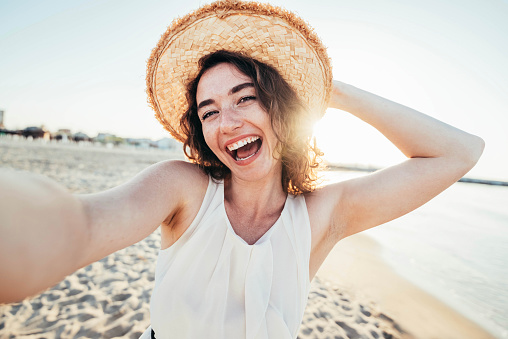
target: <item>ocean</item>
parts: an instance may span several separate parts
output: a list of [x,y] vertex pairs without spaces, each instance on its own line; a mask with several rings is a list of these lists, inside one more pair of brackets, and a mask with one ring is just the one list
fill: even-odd
[[[465,183],[456,183],[448,189],[420,208],[400,218],[365,232],[381,245],[383,259],[400,275],[429,293],[481,326],[498,338],[508,338],[508,187]],[[356,172],[337,172],[326,172],[325,178],[331,182],[339,181],[365,174]]]

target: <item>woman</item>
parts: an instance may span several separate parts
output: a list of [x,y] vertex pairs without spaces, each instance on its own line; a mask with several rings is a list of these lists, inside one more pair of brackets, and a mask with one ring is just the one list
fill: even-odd
[[[484,146],[482,139],[403,106],[337,81],[332,82],[329,60],[320,41],[300,19],[280,9],[252,3],[226,1],[208,5],[173,23],[154,50],[149,61],[147,78],[149,98],[159,120],[175,138],[183,142],[187,154],[193,163],[169,161],[153,165],[126,184],[98,194],[73,196],[48,179],[6,173],[1,178],[3,204],[1,214],[2,235],[0,247],[1,265],[0,297],[3,302],[15,301],[48,287],[75,270],[142,239],[161,225],[162,238],[151,305],[152,326],[143,336],[191,338],[295,338],[302,318],[311,280],[334,245],[344,238],[396,218],[420,206],[451,185],[471,169],[480,157]],[[327,106],[349,112],[379,130],[408,157],[407,161],[367,176],[316,189],[316,172],[321,152],[310,142],[310,127]]]

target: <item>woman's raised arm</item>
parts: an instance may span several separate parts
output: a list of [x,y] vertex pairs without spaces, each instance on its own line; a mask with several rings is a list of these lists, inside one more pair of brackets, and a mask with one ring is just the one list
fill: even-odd
[[332,244],[343,238],[397,218],[413,210],[427,202],[462,177],[476,164],[484,149],[484,142],[481,138],[463,131],[412,109],[346,84],[334,80],[334,87],[330,107],[349,112],[377,129],[409,158],[405,162],[362,177],[331,185],[317,191],[309,200],[317,200],[321,205],[318,215],[327,215],[326,219],[318,220],[322,224],[317,241],[321,241],[328,234],[333,234]]
[[59,185],[47,178],[31,174],[9,171],[0,171],[0,302],[10,302],[17,301],[51,286],[76,270],[122,248],[141,240],[151,233],[177,210],[186,189],[184,184],[196,179],[198,171],[192,164],[176,161],[166,161],[151,166],[126,183],[115,188],[96,194],[72,195]]

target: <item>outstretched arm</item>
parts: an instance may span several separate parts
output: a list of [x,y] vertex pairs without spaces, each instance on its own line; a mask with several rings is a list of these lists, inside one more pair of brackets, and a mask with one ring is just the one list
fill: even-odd
[[318,221],[322,226],[315,241],[318,242],[328,237],[332,244],[343,238],[397,218],[421,206],[458,180],[475,165],[484,149],[484,143],[482,139],[412,109],[346,84],[334,80],[334,88],[330,106],[350,113],[376,128],[409,158],[404,162],[363,177],[327,186],[323,189],[316,192],[308,199],[318,201],[321,205],[318,215],[327,215],[326,220],[322,219]]
[[54,284],[71,272],[70,266],[76,269],[84,253],[85,247],[89,240],[89,234],[87,229],[85,212],[79,200],[51,180],[41,176],[25,173],[0,171],[0,303],[17,301]]
[[72,272],[109,254],[143,239],[177,211],[180,205],[184,203],[185,183],[196,182],[201,176],[193,165],[176,161],[166,161],[151,166],[123,185],[97,194],[72,195],[59,185],[47,178],[37,175],[8,171],[0,172],[0,303],[17,301],[53,285]]

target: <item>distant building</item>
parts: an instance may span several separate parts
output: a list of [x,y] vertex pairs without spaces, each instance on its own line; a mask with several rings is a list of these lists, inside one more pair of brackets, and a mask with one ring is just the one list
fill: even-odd
[[179,143],[174,139],[170,138],[164,138],[155,142],[158,148],[163,149],[175,149],[179,147]]
[[94,138],[91,139],[95,142],[99,142],[109,147],[117,146],[123,144],[125,144],[126,140],[124,138],[118,137],[115,135],[107,133],[100,133]]
[[106,140],[111,138],[115,138],[115,135],[107,133],[99,133],[94,139],[97,141],[101,142],[105,142]]
[[0,110],[0,128],[3,128],[1,129],[5,128],[4,123],[4,112],[5,112],[4,110]]
[[73,140],[77,142],[82,141],[91,141],[91,138],[87,135],[81,132],[76,132],[78,133],[73,134]]
[[22,136],[26,138],[31,138],[35,139],[39,138],[47,140],[51,139],[50,138],[50,133],[45,128],[41,127],[28,127],[21,131]]
[[129,144],[134,146],[137,147],[144,148],[157,147],[157,146],[154,141],[144,138],[146,139],[141,139],[127,138],[126,140]]
[[52,135],[52,139],[59,140],[57,141],[67,142],[71,140],[72,140],[72,135],[70,129],[59,129],[57,132]]
[[60,129],[56,132],[62,134],[70,135],[72,134],[70,129]]

